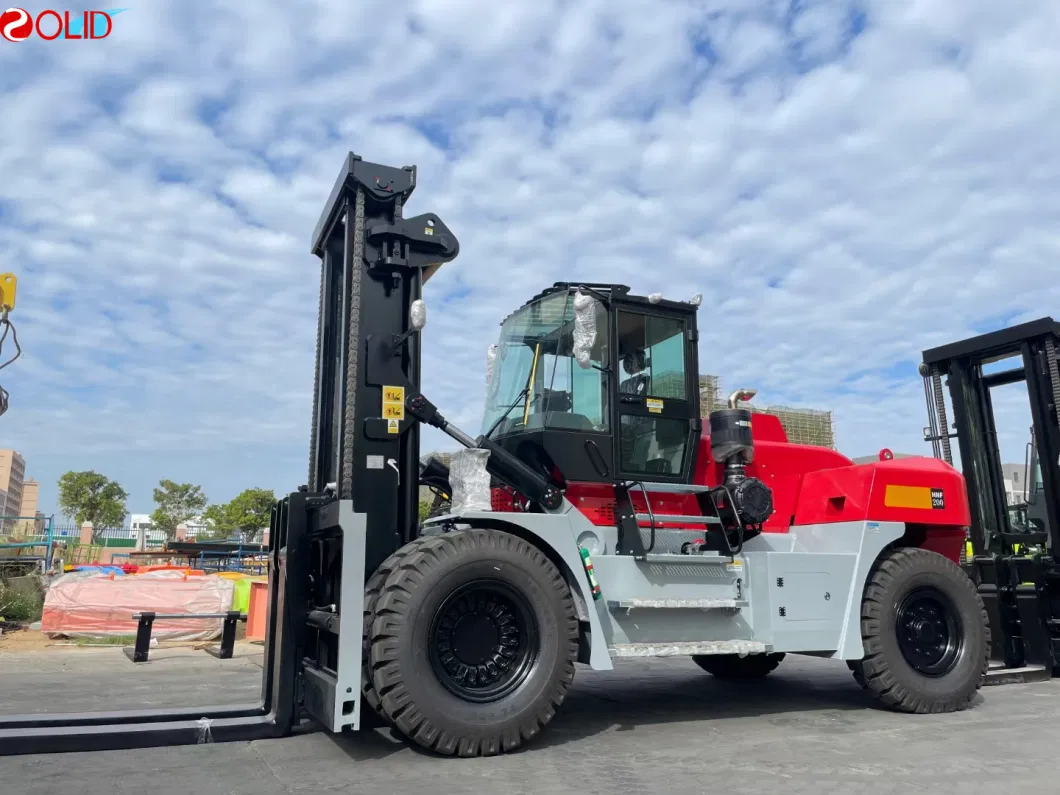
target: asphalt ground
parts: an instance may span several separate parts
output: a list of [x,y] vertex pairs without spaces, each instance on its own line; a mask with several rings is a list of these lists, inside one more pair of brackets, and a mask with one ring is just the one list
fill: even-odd
[[[685,659],[620,662],[615,672],[598,673],[580,667],[573,692],[539,741],[519,753],[486,759],[449,759],[423,754],[382,730],[335,736],[319,731],[278,740],[140,750],[0,758],[0,794],[13,795],[275,795],[290,793],[455,795],[459,793],[578,795],[721,793],[819,794],[898,793],[905,795],[999,793],[1056,795],[1060,790],[1060,681],[987,688],[971,710],[950,715],[908,716],[881,710],[857,687],[844,663],[789,656],[768,679],[741,687],[716,681]],[[190,649],[152,651],[153,662],[135,667],[117,648],[6,652],[0,645],[0,712],[13,713],[236,703],[255,700],[260,684],[260,647],[239,643],[235,659],[224,661]]]

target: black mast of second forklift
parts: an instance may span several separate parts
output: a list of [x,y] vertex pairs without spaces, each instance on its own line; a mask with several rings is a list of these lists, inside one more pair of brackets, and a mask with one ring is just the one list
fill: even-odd
[[[990,618],[994,660],[1008,670],[1033,668],[1047,678],[1060,663],[1060,374],[1056,358],[1060,345],[1060,324],[1048,317],[925,351],[921,368],[932,416],[930,440],[951,464],[948,440],[957,437],[971,511],[970,537],[974,552],[972,571]],[[1026,385],[1042,480],[1037,499],[1042,501],[1045,530],[1019,533],[1012,525],[1007,503],[991,388],[1022,382]],[[1017,356],[1020,366],[993,373],[984,372],[985,366]],[[942,387],[948,381],[955,432],[948,429]],[[1044,545],[1046,552],[1032,555],[1017,553],[1017,546]]]

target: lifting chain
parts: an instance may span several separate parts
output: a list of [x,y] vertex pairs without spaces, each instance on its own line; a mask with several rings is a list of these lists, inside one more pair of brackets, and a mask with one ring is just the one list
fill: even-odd
[[[351,499],[354,479],[354,445],[357,435],[355,398],[360,379],[359,356],[362,345],[360,324],[361,306],[361,286],[364,275],[365,221],[365,190],[358,185],[354,206],[352,255],[348,259],[351,270],[348,281],[347,307],[348,317],[348,333],[345,394],[345,403],[343,410],[341,481],[338,485],[340,499]],[[351,221],[347,212],[347,225]]]
[[939,435],[945,462],[952,466],[953,462],[949,435],[950,429],[946,409],[941,376],[936,365],[931,367],[931,375],[932,388],[940,425]]
[[326,258],[321,264],[320,290],[318,304],[318,319],[314,360],[314,366],[315,370],[310,439],[309,470],[306,483],[310,492],[317,492],[320,487],[317,483],[319,412],[320,408],[321,370],[320,360],[323,330],[324,306],[324,294],[327,272]]
[[1047,364],[1051,385],[1054,408],[1058,423],[1060,426],[1060,368],[1058,368],[1057,355],[1053,337],[1046,337],[1045,346],[1047,357]]

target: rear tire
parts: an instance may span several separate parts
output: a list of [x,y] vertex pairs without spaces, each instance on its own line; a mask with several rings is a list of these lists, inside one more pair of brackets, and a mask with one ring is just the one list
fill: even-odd
[[750,654],[744,657],[734,654],[704,655],[694,655],[692,659],[700,668],[718,678],[728,680],[748,680],[761,679],[776,669],[784,658],[785,653],[770,653],[768,654]]
[[986,610],[974,584],[958,566],[940,554],[917,548],[896,549],[883,557],[869,579],[862,602],[861,625],[865,658],[848,662],[857,681],[886,706],[901,712],[924,714],[959,711],[968,708],[985,680],[990,658],[990,632]]
[[470,530],[419,539],[387,578],[377,602],[371,630],[370,661],[374,691],[380,695],[382,713],[400,732],[423,747],[445,755],[483,756],[512,751],[538,735],[556,713],[573,681],[578,650],[579,625],[572,594],[561,572],[538,548],[510,534],[494,530]]

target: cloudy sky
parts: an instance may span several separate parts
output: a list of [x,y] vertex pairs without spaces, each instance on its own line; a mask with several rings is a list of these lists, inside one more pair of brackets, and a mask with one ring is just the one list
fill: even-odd
[[[55,481],[64,470],[93,468],[119,480],[131,494],[130,511],[150,512],[152,487],[161,477],[197,482],[218,502],[251,485],[289,491],[305,480],[319,265],[309,251],[311,231],[347,151],[391,165],[417,164],[421,179],[407,213],[437,212],[458,235],[463,252],[429,284],[424,384],[457,424],[478,428],[486,350],[506,312],[555,279],[614,281],[680,298],[701,291],[701,368],[732,386],[757,386],[760,402],[834,409],[840,449],[854,456],[892,449],[927,453],[918,355],[923,349],[1022,319],[1060,313],[1060,148],[1060,25],[1056,5],[1035,0],[641,0],[422,0],[418,2],[139,2],[120,14],[107,40],[0,42],[0,265],[21,279],[16,320],[25,357],[0,374],[12,407],[0,421],[0,444],[23,452],[47,512],[55,508]],[[1005,456],[1022,461],[1027,419],[1006,399]]]

